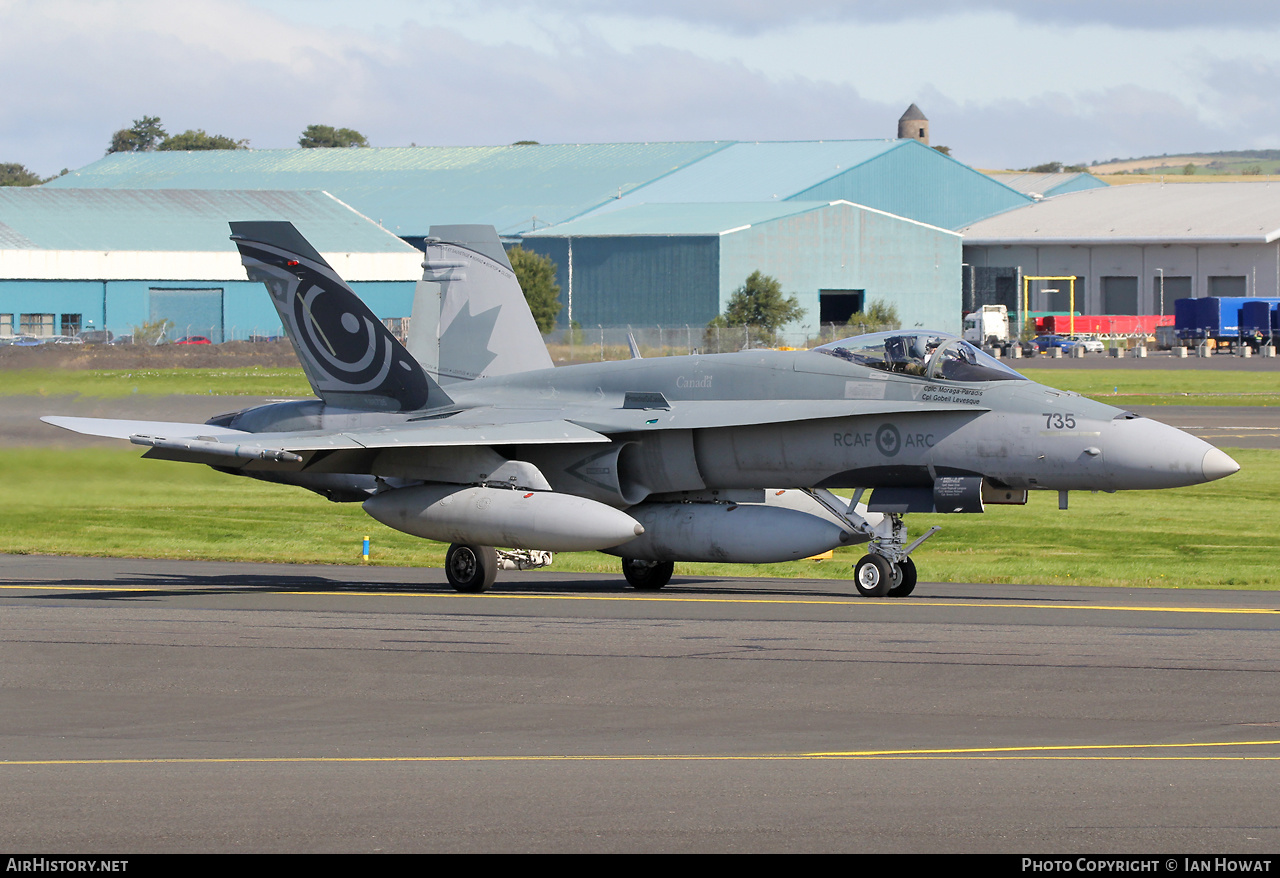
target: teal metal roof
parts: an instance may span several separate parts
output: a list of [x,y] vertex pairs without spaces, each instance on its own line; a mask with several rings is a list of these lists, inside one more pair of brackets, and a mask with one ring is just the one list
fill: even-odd
[[780,142],[711,142],[345,149],[238,150],[186,152],[116,153],[44,185],[46,189],[326,190],[400,237],[426,236],[432,224],[489,224],[510,237],[590,215],[646,204],[801,202],[845,200],[951,230],[1030,202],[1027,196],[913,140],[784,141]]
[[598,208],[592,214],[601,214],[643,203],[673,203],[729,201],[847,201],[950,230],[1031,202],[1028,196],[910,138],[892,140],[737,143]]
[[659,235],[672,236],[712,236],[781,218],[827,207],[827,202],[744,203],[640,204],[605,213],[595,213],[589,216],[523,235],[523,239],[547,237],[591,237]]
[[1086,172],[1032,173],[993,173],[988,176],[1025,194],[1032,196],[1051,197],[1077,191],[1108,186],[1106,182]]
[[494,225],[501,234],[513,234],[563,221],[625,194],[643,184],[726,148],[730,142],[694,142],[686,143],[580,144],[485,147],[419,147],[350,149],[229,150],[225,151],[118,153],[55,180],[44,188],[187,189],[322,189],[331,193],[400,236],[427,235],[431,224],[478,223]]
[[895,149],[905,141],[898,140],[830,141],[735,143],[708,157],[636,189],[630,194],[598,208],[597,213],[643,203],[681,203],[726,201],[749,202],[783,201]]
[[215,252],[232,250],[227,222],[234,220],[290,220],[321,252],[413,252],[409,245],[326,193],[311,191],[275,191],[54,189],[46,186],[29,188],[0,187],[0,249]]

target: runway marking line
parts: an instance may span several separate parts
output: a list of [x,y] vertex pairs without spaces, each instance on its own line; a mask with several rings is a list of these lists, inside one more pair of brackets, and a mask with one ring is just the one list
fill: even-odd
[[749,761],[938,760],[1028,761],[1280,761],[1280,755],[1242,755],[1222,756],[1200,755],[1100,755],[1098,751],[1134,750],[1143,751],[1192,748],[1263,747],[1280,745],[1280,740],[1231,742],[1091,745],[1056,745],[1012,747],[845,751],[775,754],[710,755],[704,754],[610,754],[518,756],[509,755],[463,756],[320,757],[200,757],[38,760],[0,760],[0,767],[39,766],[187,764],[323,764],[394,763],[531,762],[614,762]]
[[[979,599],[967,602],[915,600],[905,598],[883,599],[862,598],[832,599],[798,598],[708,597],[674,594],[664,596],[646,595],[574,595],[494,593],[477,595],[448,592],[335,591],[297,591],[277,592],[283,596],[441,598],[464,600],[515,600],[673,602],[748,604],[773,604],[889,607],[908,606],[928,608],[976,608],[1128,611],[1135,612],[1264,615],[1279,615],[1280,609],[1264,608],[1162,607],[1148,606],[1030,603],[1012,603]],[[173,590],[161,587],[25,585],[0,585],[0,590],[151,593]],[[189,594],[198,595],[203,591],[194,588]]]

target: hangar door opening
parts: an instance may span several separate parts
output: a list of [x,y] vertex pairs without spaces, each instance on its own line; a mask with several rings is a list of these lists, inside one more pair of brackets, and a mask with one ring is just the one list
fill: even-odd
[[819,301],[820,321],[821,325],[838,324],[843,325],[848,323],[853,315],[862,311],[864,306],[865,290],[837,290],[821,289],[819,293]]
[[1141,313],[1138,306],[1138,278],[1134,276],[1103,276],[1101,280],[1102,306],[1102,313],[1110,315],[1132,315]]
[[182,289],[150,288],[149,293],[149,321],[169,320],[173,324],[167,335],[171,341],[186,336],[206,336],[214,344],[223,342],[223,289]]
[[1244,297],[1248,295],[1248,289],[1247,276],[1209,276],[1208,281],[1208,296],[1213,297]]

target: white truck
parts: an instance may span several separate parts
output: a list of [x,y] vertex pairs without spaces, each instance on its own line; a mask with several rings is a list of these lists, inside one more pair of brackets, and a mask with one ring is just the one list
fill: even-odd
[[983,305],[980,310],[965,315],[963,319],[963,336],[965,340],[980,346],[993,347],[1006,344],[1011,340],[1008,313],[1006,305]]

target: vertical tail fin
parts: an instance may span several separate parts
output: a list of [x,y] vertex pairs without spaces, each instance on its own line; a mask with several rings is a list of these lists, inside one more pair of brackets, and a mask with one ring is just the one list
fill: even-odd
[[554,366],[494,227],[480,225],[432,226],[425,244],[424,276],[416,291],[408,347],[425,369],[443,383],[550,368]]
[[422,368],[305,238],[288,221],[231,222],[232,238],[238,248],[249,278],[265,284],[316,395],[328,404],[365,411],[412,411],[449,402],[447,395],[423,372]]

